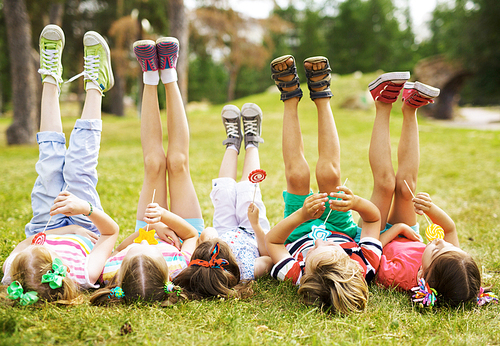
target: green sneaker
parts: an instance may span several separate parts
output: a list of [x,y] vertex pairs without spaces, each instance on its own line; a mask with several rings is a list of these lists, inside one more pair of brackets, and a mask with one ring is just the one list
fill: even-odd
[[84,75],[84,81],[86,81],[85,90],[92,89],[96,89],[103,93],[111,89],[114,85],[114,78],[111,63],[110,49],[104,38],[99,33],[92,31],[90,31],[85,34],[83,39],[84,47],[84,71],[68,80],[67,82],[70,82]]
[[[61,28],[56,25],[50,24],[43,29],[39,39],[40,59],[40,67],[38,71],[41,75],[42,79],[42,83],[47,82],[57,85],[59,93],[63,81],[62,78],[62,73],[63,69],[61,61],[62,53],[65,43],[65,38],[64,33]],[[46,78],[50,75],[54,80]]]

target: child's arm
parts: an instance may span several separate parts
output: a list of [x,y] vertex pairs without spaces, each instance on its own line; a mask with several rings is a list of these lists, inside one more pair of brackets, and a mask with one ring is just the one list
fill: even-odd
[[287,238],[292,232],[297,227],[304,222],[311,219],[319,218],[325,210],[325,204],[328,200],[326,192],[319,194],[314,194],[306,198],[303,207],[299,209],[275,225],[265,236],[265,242],[269,255],[272,259],[273,263],[277,263],[281,260],[290,256],[284,244]]
[[247,214],[248,218],[256,236],[257,243],[260,255],[261,256],[269,256],[265,243],[265,233],[259,222],[259,210],[257,206],[253,203],[251,203],[248,208]]
[[382,248],[398,236],[401,235],[410,240],[415,241],[420,241],[419,237],[411,228],[411,227],[403,223],[399,223],[393,225],[393,226],[380,235],[380,240],[382,244]]
[[340,200],[329,200],[331,209],[345,212],[351,210],[357,211],[363,221],[362,226],[361,238],[366,237],[372,237],[379,240],[380,228],[380,213],[377,207],[371,202],[363,198],[353,194],[351,190],[344,186],[340,186],[336,188],[342,192],[330,193],[331,198],[332,197],[338,198]]
[[155,223],[160,221],[169,226],[183,241],[181,250],[191,253],[194,252],[198,237],[198,233],[196,229],[184,219],[168,210],[161,207],[156,203],[149,203],[145,212],[144,221],[150,224]]
[[[89,255],[88,264],[88,273],[90,283],[95,283],[98,279],[102,271],[106,261],[110,255],[116,242],[119,232],[119,227],[113,219],[102,210],[95,208],[88,217],[101,233],[101,235]],[[77,197],[66,191],[62,191],[56,199],[50,211],[50,215],[63,214],[67,216],[73,216],[81,214],[88,215],[91,211],[91,207],[89,203]]]
[[433,223],[437,224],[443,228],[445,236],[444,235],[444,240],[458,247],[459,247],[458,235],[456,229],[455,223],[447,213],[433,203],[431,198],[429,194],[424,192],[418,192],[413,200],[414,208],[416,213],[420,215],[427,214]]

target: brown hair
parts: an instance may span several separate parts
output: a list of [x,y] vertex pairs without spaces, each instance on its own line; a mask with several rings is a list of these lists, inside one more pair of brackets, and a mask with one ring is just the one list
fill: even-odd
[[[186,295],[180,293],[180,287],[175,287],[175,292],[165,292],[164,288],[169,279],[169,273],[167,264],[163,258],[155,258],[145,255],[138,255],[124,259],[117,275],[111,281],[109,285],[95,292],[90,299],[91,304],[96,305],[103,305],[111,303],[128,303],[140,300],[145,301],[162,301],[164,306],[173,304],[182,299],[187,299]],[[118,286],[122,288],[124,294],[123,298],[116,297],[111,291]]]
[[323,311],[327,311],[332,313],[336,312],[347,315],[353,312],[360,312],[364,310],[366,306],[368,298],[368,287],[364,277],[363,271],[359,264],[350,258],[347,254],[343,253],[319,260],[312,268],[306,267],[310,271],[303,275],[300,281],[300,287],[298,292],[302,297],[305,303],[309,305],[318,305]]
[[24,251],[17,254],[12,263],[10,270],[12,281],[18,281],[22,286],[25,292],[30,291],[36,291],[40,300],[45,301],[63,304],[76,304],[80,295],[76,283],[67,274],[63,279],[61,287],[54,289],[50,288],[49,283],[41,283],[42,276],[52,269],[52,258],[50,252],[43,246],[33,246],[31,251]]
[[201,260],[206,262],[211,261],[214,247],[218,242],[219,246],[219,252],[215,259],[225,259],[228,263],[218,267],[210,267],[195,265],[191,265],[185,269],[174,279],[174,283],[182,287],[191,293],[193,297],[199,299],[213,297],[221,297],[225,298],[232,297],[247,297],[253,293],[249,282],[240,282],[240,271],[234,255],[227,243],[217,238],[214,238],[203,242],[198,245],[193,254],[191,261]]
[[480,271],[476,263],[470,255],[463,252],[453,251],[449,251],[440,255],[433,260],[425,272],[423,276],[429,286],[438,292],[437,303],[443,303],[455,306],[461,303],[475,300],[478,296],[481,284],[481,276]]

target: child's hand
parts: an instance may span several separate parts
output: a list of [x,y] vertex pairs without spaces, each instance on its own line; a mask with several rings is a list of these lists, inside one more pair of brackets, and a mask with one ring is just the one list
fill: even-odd
[[250,203],[250,204],[247,211],[248,218],[251,224],[255,224],[259,222],[259,210],[257,206],[253,203]]
[[150,226],[150,229],[155,229],[156,233],[160,239],[174,246],[179,249],[180,249],[181,245],[179,238],[175,232],[170,228],[167,226],[163,224],[158,224],[153,227]]
[[59,214],[62,214],[66,216],[73,216],[83,214],[87,215],[90,211],[90,207],[89,203],[79,198],[67,191],[61,191],[55,200],[53,205],[50,210],[50,214],[51,216]]
[[341,192],[331,192],[330,195],[331,197],[338,198],[338,200],[329,200],[330,205],[330,209],[344,212],[352,210],[356,201],[356,197],[350,189],[344,186],[338,186],[337,189]]
[[150,203],[147,207],[144,215],[144,219],[143,219],[146,223],[151,224],[156,223],[161,221],[161,217],[162,213],[165,209],[161,207],[156,203]]
[[318,194],[314,194],[306,198],[302,208],[302,212],[306,219],[316,219],[320,217],[323,213],[326,208],[325,204],[328,200],[327,193],[320,193]]
[[74,234],[75,234],[79,235],[88,239],[94,244],[96,243],[99,238],[97,234],[91,231],[81,227],[77,228],[79,229],[75,229]]
[[430,209],[432,205],[432,200],[429,194],[425,192],[420,192],[416,194],[416,196],[412,200],[414,204],[414,209],[417,214],[422,215]]

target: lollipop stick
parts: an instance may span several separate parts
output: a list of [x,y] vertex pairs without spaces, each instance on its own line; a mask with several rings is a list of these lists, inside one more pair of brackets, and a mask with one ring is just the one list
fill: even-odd
[[[154,203],[154,201],[156,189],[154,189],[153,193],[152,202],[150,203]],[[149,229],[149,224],[147,224],[146,231],[150,230]]]
[[[407,182],[406,181],[405,179],[404,182],[406,185],[408,189],[413,197],[414,199],[415,197],[415,196],[409,186]],[[429,219],[425,213],[424,211],[423,215],[427,221],[430,227],[431,223]]]
[[[326,218],[325,219],[324,223],[322,224],[325,225],[332,211],[331,207],[330,210]],[[348,180],[348,178],[346,178],[346,180],[344,182],[342,186],[346,186],[346,184]]]
[[[45,231],[48,226],[48,225],[50,222],[52,218],[52,215],[51,215],[43,231],[42,232],[42,233],[45,232]],[[66,191],[68,187],[68,184],[66,184],[65,189],[64,187],[63,191]]]

